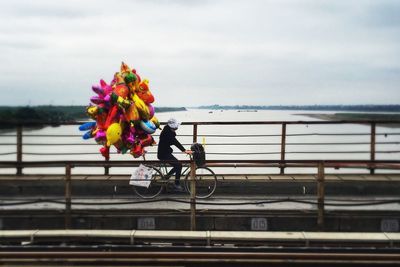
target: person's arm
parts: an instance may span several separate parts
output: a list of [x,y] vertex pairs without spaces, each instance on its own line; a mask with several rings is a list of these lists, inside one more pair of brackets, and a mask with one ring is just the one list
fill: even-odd
[[177,147],[183,152],[189,155],[193,154],[194,153],[190,150],[186,150],[179,141],[175,138],[174,138],[175,140],[174,145]]
[[179,149],[183,152],[187,151],[186,150],[180,142],[174,137],[173,144]]

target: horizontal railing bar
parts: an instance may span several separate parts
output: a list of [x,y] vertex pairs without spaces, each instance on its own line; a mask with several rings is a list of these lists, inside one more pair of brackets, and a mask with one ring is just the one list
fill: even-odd
[[[206,165],[207,167],[218,168],[276,168],[284,166],[286,168],[316,168],[316,164],[249,164],[223,164],[225,163],[217,164],[213,164],[211,163]],[[338,169],[336,168],[357,169],[369,169],[373,167],[374,169],[391,170],[400,170],[400,165],[392,166],[385,165],[363,164],[344,165],[332,164],[327,164],[324,168],[333,168]],[[39,166],[35,165],[36,166],[23,166],[26,168],[42,168],[46,167],[51,168],[56,167],[63,168],[65,165],[53,165],[49,166],[47,165],[43,166]],[[106,166],[107,167],[120,167],[118,168],[126,167],[128,168],[133,167],[139,167],[139,163],[134,165],[126,166],[125,165],[121,166],[120,165]],[[80,165],[79,165],[78,167],[93,167],[104,168],[105,166]],[[1,166],[0,164],[0,168],[14,168],[17,166]],[[222,175],[218,174],[218,176],[224,176]]]
[[[23,143],[24,146],[62,146],[66,145],[75,146],[101,146],[100,144],[94,143]],[[2,145],[1,143],[0,145]]]
[[[299,164],[300,163],[295,164],[285,163],[287,164],[267,163],[238,163],[234,164],[224,163],[209,163],[205,166],[211,167],[234,168],[275,168],[284,166],[286,168],[316,168],[317,163],[311,164],[312,163],[306,164],[307,163]],[[364,163],[352,164],[326,163],[325,166],[327,168],[332,168],[339,169],[337,168],[350,169],[367,169],[367,170],[371,168],[385,170],[400,170],[400,164],[370,164]],[[0,168],[13,168],[18,167],[41,168],[45,167],[49,168],[56,167],[65,167],[65,164],[53,164],[47,165],[30,164],[18,165],[16,166],[12,164],[8,165],[4,165],[0,164]],[[121,162],[118,164],[114,163],[112,164],[108,164],[107,167],[126,167],[128,168],[140,166],[140,163],[126,165]],[[75,164],[71,167],[96,167],[103,168],[107,166],[102,165],[86,164]]]
[[[234,164],[228,163],[207,163],[206,167],[222,167],[237,168],[239,167],[244,168],[246,167],[251,168],[255,167],[274,168],[285,166],[283,167],[288,168],[315,168],[317,167],[316,163],[290,163],[282,164],[274,163],[276,164],[270,163],[261,164],[263,163],[256,164],[254,163],[238,163]],[[375,168],[376,166],[380,169],[385,169],[394,170],[400,169],[400,164],[396,165],[386,164],[378,164],[380,165],[370,164],[342,164],[326,163],[324,168],[343,168],[368,169],[372,167]],[[222,174],[218,174],[218,176],[223,176]],[[252,176],[253,174],[247,174]]]
[[[373,123],[378,124],[400,124],[400,121],[396,120],[343,120],[321,121],[304,121],[301,120],[297,121],[223,121],[191,122],[190,121],[186,122],[182,122],[182,125],[239,125],[267,124],[272,124],[270,125],[281,124],[315,124],[369,124]],[[90,121],[86,121],[82,122],[73,122],[51,123],[38,122],[36,123],[13,123],[13,125],[18,126],[18,125],[23,126],[37,126],[35,125],[43,126],[41,125],[49,126],[72,125],[80,125]],[[167,122],[161,122],[161,125],[165,125]]]
[[[370,145],[370,143],[368,142],[336,142],[324,143],[318,142],[320,143],[286,143],[286,145]],[[231,146],[238,145],[281,145],[281,143],[206,143],[205,146],[212,145],[233,145]],[[400,144],[400,142],[376,142],[376,144]],[[191,145],[189,144],[184,144],[187,145]]]
[[[371,133],[298,133],[298,134],[295,133],[291,134],[286,134],[286,136],[369,136]],[[231,134],[233,135],[227,134],[198,134],[199,137],[280,137],[282,134],[261,134],[237,135]],[[82,137],[82,135],[28,135],[24,134],[23,137]],[[400,133],[375,133],[376,136],[394,136],[400,135]],[[0,135],[0,137],[15,137],[16,134],[12,135]],[[185,137],[193,137],[189,134],[181,134],[178,136]],[[156,137],[160,135],[156,134],[152,136]]]
[[[72,161],[68,160],[66,161],[25,161],[19,163],[15,161],[0,161],[0,165],[10,165],[10,164],[14,166],[19,165],[23,166],[26,165],[39,165],[54,164],[65,165],[67,164],[77,166],[77,165],[96,166],[110,166],[114,165],[123,166],[130,166],[133,164],[153,164],[158,165],[163,162],[156,160],[136,160],[122,161],[112,160],[108,161],[88,160],[78,160]],[[212,163],[250,163],[261,164],[270,163],[275,164],[304,163],[308,163],[319,164],[317,163],[332,164],[342,163],[351,164],[400,164],[400,160],[373,160],[375,161],[367,160],[250,160],[252,159],[246,160],[240,159],[242,160],[207,160],[207,164]],[[179,160],[180,163],[187,164],[191,162],[190,160]]]
[[[282,135],[280,134],[239,134],[241,135],[235,134],[198,134],[199,137],[279,137]],[[371,134],[369,133],[294,133],[292,134],[286,134],[286,136],[361,136],[368,136]],[[374,135],[379,136],[381,136],[400,135],[400,133],[377,133]],[[185,135],[179,134],[179,136],[184,137],[190,137],[193,135]]]
[[[361,154],[370,153],[370,151],[286,151],[286,154]],[[208,152],[207,155],[269,155],[280,154],[280,152],[275,152]],[[39,152],[35,153],[27,152],[23,152],[22,155],[98,155],[98,152],[80,152],[60,153],[45,153]],[[392,150],[394,151],[388,150],[390,151],[376,151],[376,153],[383,154],[400,153],[400,150]],[[147,154],[156,154],[156,152],[147,152]],[[124,155],[116,152],[111,152],[110,154],[119,154]]]
[[18,152],[8,152],[6,153],[0,153],[0,156],[11,155],[13,155],[17,153]]
[[[56,156],[60,156],[65,155],[65,156],[72,155],[101,155],[97,152],[87,152],[83,153],[75,152],[77,153],[71,152],[69,153],[23,153],[23,155],[28,155],[45,156],[52,156],[52,155]],[[118,153],[116,152],[110,152],[110,155],[118,155]]]
[[[238,125],[245,124],[249,125],[256,124],[283,124],[369,124],[373,123],[380,124],[400,124],[400,121],[396,120],[381,120],[377,121],[369,120],[334,120],[330,121],[233,121],[235,122],[230,121],[200,122],[182,122],[182,125],[195,125],[193,124],[200,125]],[[161,124],[166,124],[165,122]]]
[[[31,239],[36,240],[58,240],[63,241],[67,238],[86,240],[96,239],[105,240],[112,240],[119,239],[121,243],[124,238],[126,243],[130,243],[134,240],[147,240],[150,242],[175,242],[179,240],[184,243],[192,240],[222,243],[227,243],[256,242],[263,242],[296,243],[303,242],[304,245],[308,242],[323,242],[343,244],[343,242],[353,242],[370,244],[373,243],[387,243],[388,245],[394,242],[399,243],[400,239],[398,236],[391,236],[384,232],[377,232],[369,233],[355,232],[343,234],[343,232],[273,232],[269,231],[259,232],[254,232],[247,231],[235,232],[234,237],[230,231],[177,231],[141,230],[106,230],[108,229],[96,230],[87,229],[81,230],[4,230],[0,231],[0,236],[5,240],[27,240]],[[70,257],[82,257],[90,252],[84,253],[72,253]],[[39,257],[33,252],[25,252],[26,256],[33,257]],[[116,253],[115,258],[121,258],[121,255],[126,257],[126,255]],[[47,258],[47,254],[43,251],[41,258]],[[13,251],[14,257],[18,257],[18,252]],[[3,256],[12,257],[4,251]],[[184,255],[182,254],[178,256],[181,260]],[[322,254],[322,258],[329,254]],[[155,255],[147,255],[151,258]],[[372,261],[369,257],[366,261]],[[96,253],[91,252],[93,257]],[[249,256],[254,257],[255,253]],[[285,260],[290,261],[286,256]],[[202,257],[207,257],[206,253]],[[393,254],[398,258],[398,254]],[[63,253],[57,252],[61,255]]]
[[[368,145],[371,143],[365,142],[332,142],[330,143],[286,143],[286,145],[299,146],[313,146],[334,145]],[[102,146],[96,143],[23,143],[24,146]],[[275,146],[282,145],[279,143],[206,143],[205,146],[252,146],[256,145],[257,146]],[[376,142],[376,145],[399,145],[400,142]],[[0,143],[0,146],[15,146],[15,143]],[[186,143],[181,144],[185,146],[192,144]]]
[[[313,135],[322,136],[368,136],[371,134],[369,133],[305,133],[303,134],[287,134],[287,136],[309,136]],[[396,135],[400,135],[400,133],[377,133],[374,135],[379,136],[383,136]]]
[[82,136],[83,134],[78,135],[74,135],[70,134],[71,135],[65,134],[23,134],[22,137],[78,137],[82,138]]
[[[294,145],[298,146],[305,145],[368,145],[371,143],[367,142],[322,142],[314,143],[308,142],[306,143],[286,143],[286,145]],[[100,144],[94,143],[23,143],[24,146],[62,146],[66,145],[73,146],[100,146]],[[211,146],[209,145],[216,146],[221,146],[228,145],[232,146],[243,145],[281,145],[281,143],[207,143],[203,145]],[[377,142],[374,144],[381,145],[399,145],[400,142]],[[15,143],[0,143],[0,146],[13,146],[18,145]],[[191,143],[183,143],[183,145],[191,145]]]
[[[294,133],[292,134],[286,134],[286,136],[368,136],[371,134],[369,133],[297,133],[299,134]],[[203,134],[198,134],[199,137],[279,137],[282,135],[280,134],[266,134],[242,135],[231,135]],[[381,136],[400,135],[400,133],[377,133],[376,136]],[[192,136],[190,135],[178,135],[181,136]]]
[[[357,154],[370,153],[370,151],[293,151],[291,152],[289,151],[284,152],[287,154]],[[279,154],[281,153],[279,152],[209,152],[206,154],[211,155],[258,155]],[[400,153],[400,151],[377,151],[374,153],[383,153],[381,154],[388,153]]]
[[[78,146],[100,146],[99,144],[95,143],[23,143],[24,146],[59,146],[63,145]],[[371,143],[367,142],[334,142],[324,143],[318,142],[320,143],[286,143],[286,145],[342,145],[368,145]],[[207,143],[203,145],[210,146],[208,145],[216,146],[220,146],[229,145],[233,146],[244,145],[281,145],[281,143]],[[400,143],[400,142],[376,142],[377,146],[379,144],[386,144],[399,145]],[[16,145],[16,143],[0,143],[0,145],[6,146],[11,145]],[[182,143],[182,145],[191,145],[191,143]]]

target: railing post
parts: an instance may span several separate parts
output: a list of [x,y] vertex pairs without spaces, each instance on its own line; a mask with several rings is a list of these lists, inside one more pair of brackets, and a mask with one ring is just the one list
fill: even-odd
[[65,174],[65,229],[70,229],[71,227],[71,165],[69,164],[66,165]]
[[[281,161],[284,161],[285,159],[286,140],[286,123],[282,123],[282,127],[281,142]],[[285,169],[284,165],[281,165],[280,170],[280,174],[284,174],[284,169]]]
[[17,175],[22,175],[22,168],[20,164],[22,163],[22,130],[22,125],[18,124],[17,127],[17,163],[18,163],[17,168]]
[[[104,169],[104,175],[109,175],[109,169],[110,167],[109,166],[105,166]],[[106,163],[108,163],[110,159],[108,158],[105,159]]]
[[[371,161],[375,161],[375,155],[376,137],[376,124],[377,123],[373,122],[371,124],[371,133],[370,150],[370,159]],[[375,170],[375,168],[371,167],[370,170],[370,174],[374,174]]]
[[[196,183],[195,179],[196,175],[196,166],[194,161],[193,158],[190,164],[191,167],[190,172],[191,184],[190,182],[191,192],[190,200],[191,206],[191,231],[195,231],[196,229]],[[197,142],[197,124],[193,124],[193,143]]]
[[317,187],[317,195],[318,209],[318,213],[317,224],[319,231],[323,231],[324,229],[324,199],[325,195],[324,180],[324,164],[322,161],[318,163]]

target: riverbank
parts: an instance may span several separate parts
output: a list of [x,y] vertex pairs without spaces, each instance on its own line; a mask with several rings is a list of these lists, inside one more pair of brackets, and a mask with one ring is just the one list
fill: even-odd
[[218,105],[209,105],[207,106],[201,106],[197,108],[201,109],[222,110],[283,110],[306,111],[319,111],[350,112],[400,112],[400,105],[290,105],[266,106],[244,105],[236,105],[232,106]]
[[300,114],[292,114],[298,116],[305,116],[318,119],[332,121],[363,121],[367,122],[388,121],[393,121],[393,123],[382,125],[387,127],[394,128],[400,128],[400,113],[336,113],[332,114],[318,113],[309,114],[311,113],[302,113]]

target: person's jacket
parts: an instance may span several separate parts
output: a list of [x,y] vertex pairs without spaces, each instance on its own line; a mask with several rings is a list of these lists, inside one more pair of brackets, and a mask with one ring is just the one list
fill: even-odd
[[176,134],[167,124],[163,129],[160,135],[160,137],[158,147],[157,157],[160,159],[166,158],[165,157],[172,154],[173,150],[170,146],[174,145],[184,153],[185,149],[182,145],[176,138]]

